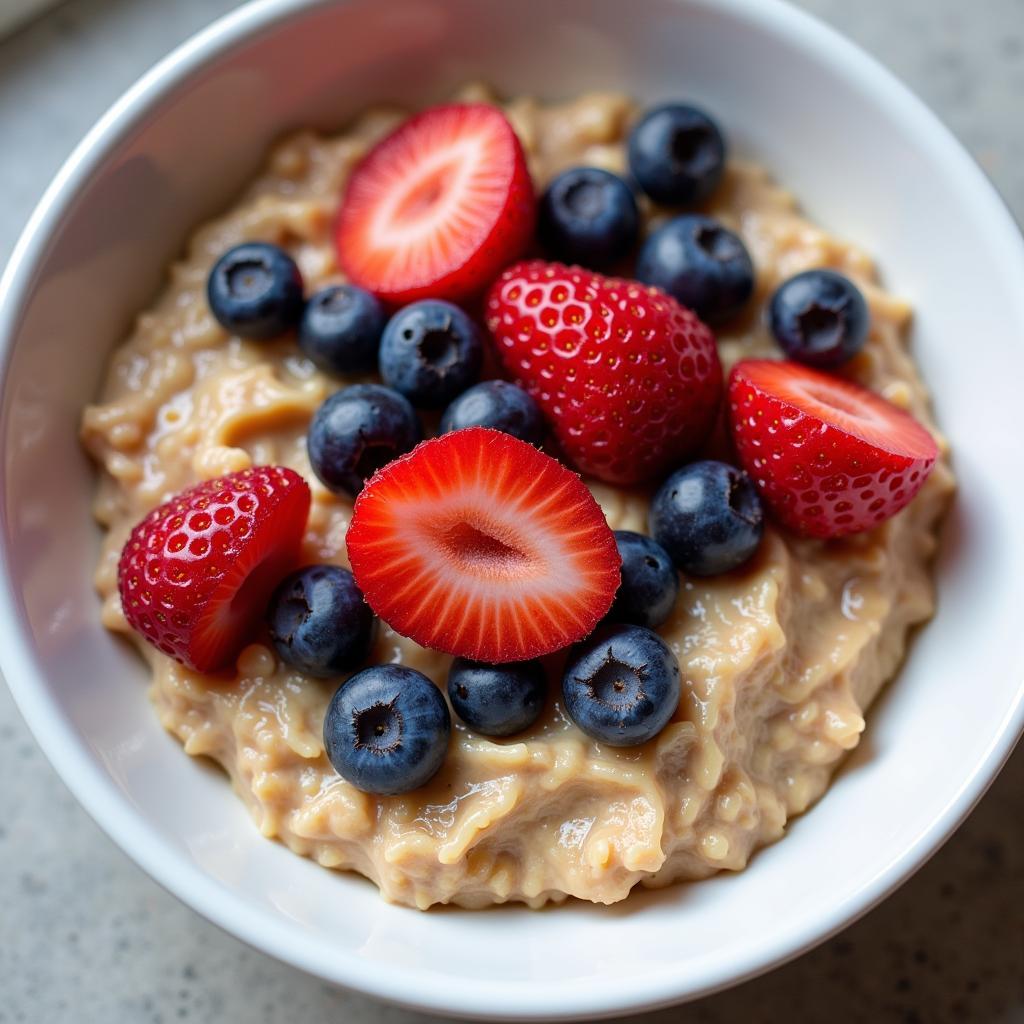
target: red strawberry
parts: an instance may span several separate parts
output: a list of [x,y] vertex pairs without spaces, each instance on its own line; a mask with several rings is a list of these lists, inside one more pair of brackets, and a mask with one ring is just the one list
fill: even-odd
[[372,149],[353,171],[343,200],[336,233],[339,263],[351,281],[397,305],[428,297],[458,301],[479,293],[509,263],[521,254],[532,234],[535,212],[534,193],[521,144],[503,113],[493,106],[476,103],[433,107],[407,121]]
[[704,441],[714,423],[722,389],[722,372],[713,334],[693,313],[659,290],[563,264],[529,261],[508,268],[489,290],[486,308],[487,321],[506,369],[527,389],[545,412],[565,453],[584,472],[613,483],[629,484],[652,478],[682,461]]
[[620,560],[613,535],[598,504],[578,477],[548,455],[520,440],[489,428],[475,427],[452,432],[425,442],[377,472],[356,500],[347,537],[348,552],[355,579],[375,613],[400,633],[427,647],[491,663],[525,660],[558,650],[589,633],[610,607],[620,579]]
[[813,537],[832,538],[868,530],[902,510],[920,489],[938,457],[936,444],[930,433],[911,416],[881,397],[849,381],[789,362],[745,360],[733,367],[728,390],[730,426],[739,459],[777,519],[796,532]]
[[117,573],[123,610],[130,625],[155,647],[189,667],[205,672],[224,668],[238,652],[264,614],[272,590],[296,562],[310,507],[310,488],[298,473],[283,466],[256,467],[198,484],[151,511],[134,529],[122,552]]

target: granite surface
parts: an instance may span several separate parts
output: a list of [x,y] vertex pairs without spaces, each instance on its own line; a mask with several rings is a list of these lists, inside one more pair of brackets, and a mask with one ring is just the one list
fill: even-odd
[[[4,686],[0,688],[0,1024],[102,1021],[111,1024],[264,1024],[338,1021],[412,1024],[432,1019],[343,993],[256,953],[211,926],[151,882],[97,829],[67,793],[31,739]],[[702,1002],[632,1020],[765,1024],[782,1020],[922,1024],[947,1021],[1024,1022],[1024,751],[1020,749],[967,823],[931,863],[879,909],[816,951],[760,979]],[[4,261],[32,206],[70,148],[103,109],[146,67],[186,36],[234,4],[229,0],[71,0],[0,44],[0,264]],[[1024,215],[1024,0],[803,0],[801,4],[836,25],[888,64],[935,108],[988,170],[1020,220]]]

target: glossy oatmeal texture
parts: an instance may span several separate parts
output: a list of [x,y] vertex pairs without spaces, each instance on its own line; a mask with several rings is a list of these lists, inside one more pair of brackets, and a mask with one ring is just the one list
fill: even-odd
[[[768,530],[760,551],[744,569],[719,578],[684,580],[674,614],[659,631],[678,655],[684,692],[676,717],[655,740],[637,749],[610,749],[585,737],[560,711],[556,687],[541,721],[524,735],[493,742],[456,725],[446,765],[426,788],[394,798],[365,795],[338,777],[323,752],[321,729],[326,704],[337,683],[307,679],[280,663],[267,643],[253,643],[241,653],[234,676],[203,677],[139,642],[153,673],[152,697],[162,722],[193,755],[207,755],[223,765],[263,833],[330,867],[355,869],[374,880],[388,899],[421,907],[445,901],[474,907],[513,899],[536,905],[570,896],[608,903],[624,898],[635,884],[658,885],[744,866],[754,849],[781,836],[787,821],[822,795],[836,766],[862,735],[865,710],[902,659],[909,627],[928,618],[934,606],[929,564],[952,479],[943,454],[921,492],[905,511],[872,533],[825,545]],[[269,343],[230,338],[214,320],[204,299],[207,271],[225,248],[248,239],[280,243],[297,259],[309,292],[338,279],[330,230],[345,177],[366,149],[401,120],[401,111],[371,111],[336,138],[300,133],[275,148],[267,167],[229,213],[198,230],[162,295],[115,354],[100,401],[85,412],[81,434],[102,469],[95,513],[107,532],[96,577],[106,627],[133,637],[119,608],[117,558],[132,526],[166,497],[200,480],[263,463],[286,463],[304,474],[314,490],[304,558],[345,564],[344,538],[352,502],[325,491],[310,471],[304,444],[307,423],[321,401],[340,386],[299,354],[292,338]],[[823,265],[840,269],[862,288],[871,310],[870,340],[851,366],[852,375],[933,427],[925,391],[904,344],[910,309],[879,289],[869,257],[812,226],[757,166],[732,162],[707,210],[742,235],[757,268],[757,290],[749,315],[717,332],[726,368],[742,356],[778,354],[763,325],[763,308],[775,285],[798,271]],[[624,170],[624,138],[636,108],[625,96],[596,94],[552,106],[521,98],[505,106],[526,150],[538,189],[558,170],[581,163]],[[373,659],[408,663],[443,685],[449,660],[380,627]],[[611,527],[645,531],[648,492],[593,485]],[[560,662],[550,659],[552,684],[559,678]]]

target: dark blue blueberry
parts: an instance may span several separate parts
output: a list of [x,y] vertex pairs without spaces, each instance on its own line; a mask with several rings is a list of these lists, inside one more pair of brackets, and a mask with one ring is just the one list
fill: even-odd
[[416,406],[441,408],[479,379],[483,348],[479,330],[471,318],[457,306],[440,300],[423,300],[411,304],[398,311],[386,325],[380,345],[379,367],[384,383],[403,394]]
[[329,678],[356,667],[367,655],[372,637],[374,618],[350,571],[334,565],[321,564],[304,567],[285,578],[276,590],[270,601],[267,618],[272,641],[282,660],[307,675],[319,678]]
[[868,334],[870,317],[868,307],[861,292],[848,278],[832,270],[816,269],[798,274],[781,284],[772,297],[768,313],[769,326],[778,344],[789,358],[817,368],[834,368],[848,361],[862,349]]
[[651,109],[637,122],[630,135],[628,143],[628,157],[631,174],[645,193],[660,204],[674,206],[697,204],[707,198],[716,188],[724,171],[726,155],[725,143],[717,124],[699,109],[683,104],[668,104]]
[[451,721],[448,707],[439,689],[422,673],[401,665],[388,664],[370,667],[354,675],[337,690],[329,703],[324,722],[324,742],[327,755],[338,774],[362,791],[382,795],[403,793],[423,786],[437,773],[444,761],[450,739]]
[[550,184],[542,196],[538,208],[538,237],[548,256],[564,262],[602,270],[612,267],[629,254],[636,242],[639,230],[639,213],[633,192],[624,180],[611,172],[595,167],[576,167],[562,172]]
[[649,525],[651,535],[667,552],[681,571],[694,576],[712,576],[737,568],[752,556],[760,544],[764,527],[764,515],[760,499],[749,476],[735,467],[718,461],[706,460],[690,464],[672,474],[657,491],[650,506]]
[[648,536],[630,531],[618,530],[614,534],[621,559],[621,583],[608,618],[614,621],[630,623],[653,629],[664,623],[672,612],[679,590],[678,572],[670,557],[661,545]]
[[311,468],[330,491],[356,496],[367,479],[378,469],[412,449],[421,440],[421,429],[414,410],[406,398],[397,392],[377,384],[361,384],[342,389],[326,399],[314,414],[307,435],[307,447]]
[[563,678],[563,694],[566,711],[578,727],[592,738],[613,746],[634,746],[648,741],[660,732],[673,716],[680,701],[680,673],[676,657],[657,634],[643,627],[627,624],[616,624],[603,627],[572,649]]
[[741,310],[753,294],[755,280],[752,261],[741,239],[712,218],[693,213],[671,219],[654,232],[644,243],[637,260],[636,275],[640,281],[661,288],[708,323],[721,323]]
[[386,318],[383,306],[377,298],[365,290],[349,284],[328,286],[314,295],[307,304],[299,326],[298,341],[300,349],[323,371],[330,374],[361,373],[376,369],[380,341]]
[[540,444],[544,434],[544,419],[537,404],[523,389],[506,381],[490,380],[473,386],[456,398],[445,410],[440,423],[440,433],[476,426],[489,427],[506,433],[532,444]]
[[493,665],[456,657],[450,668],[447,687],[449,698],[456,713],[470,728],[485,736],[504,737],[523,731],[536,721],[545,706],[547,687],[545,672],[540,662],[536,660]]
[[265,243],[247,243],[232,248],[219,259],[210,272],[207,283],[207,296],[210,309],[217,321],[227,330],[241,337],[258,340],[264,340],[280,336],[296,326],[303,312],[303,282],[296,264],[286,252],[276,245]]

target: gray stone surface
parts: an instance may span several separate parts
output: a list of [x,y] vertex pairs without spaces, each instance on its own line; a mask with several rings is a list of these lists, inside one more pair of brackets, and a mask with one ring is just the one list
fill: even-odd
[[[105,1021],[111,1024],[166,1024],[183,1019],[198,1024],[308,1024],[338,1020],[411,1024],[429,1019],[335,990],[248,949],[206,923],[152,883],[104,837],[68,795],[28,735],[4,687],[0,687],[0,1023]],[[1024,753],[1021,749],[965,826],[931,864],[883,906],[825,946],[772,974],[700,1003],[643,1018],[647,1022],[869,1021],[884,1024],[955,1021],[1024,1022]],[[232,5],[231,0],[72,0],[0,45],[0,261],[5,259],[33,204],[69,149],[102,110],[142,71],[173,45]],[[886,62],[934,107],[987,168],[1019,218],[1024,218],[1024,0],[802,0],[803,5],[836,25]]]

